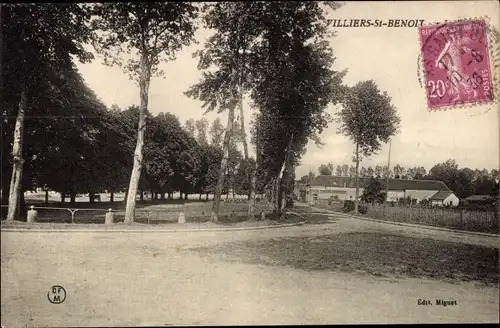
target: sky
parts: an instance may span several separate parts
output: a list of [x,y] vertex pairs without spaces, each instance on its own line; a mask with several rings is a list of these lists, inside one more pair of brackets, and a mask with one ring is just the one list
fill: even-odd
[[[432,112],[427,110],[426,91],[418,82],[418,64],[420,49],[418,27],[330,27],[337,33],[330,41],[336,57],[333,68],[337,70],[349,70],[343,82],[350,86],[364,80],[374,80],[381,90],[388,93],[402,120],[398,134],[392,138],[391,165],[399,164],[405,167],[423,166],[428,170],[435,164],[451,158],[456,160],[460,167],[498,169],[500,164],[500,112],[497,104],[477,105],[466,108],[454,108]],[[399,2],[348,2],[339,9],[329,11],[329,19],[378,19],[386,22],[390,19],[409,19],[424,20],[424,25],[468,18],[489,16],[489,23],[499,29],[499,5],[497,1],[436,1],[423,3],[417,1]],[[164,78],[155,78],[151,83],[149,97],[149,110],[153,113],[170,112],[176,115],[183,123],[190,118],[197,119],[205,117],[211,122],[218,116],[215,112],[203,115],[202,103],[189,98],[182,93],[200,80],[201,74],[197,69],[197,59],[192,56],[193,51],[202,48],[210,32],[201,28],[196,34],[197,43],[185,48],[177,54],[177,59],[160,65],[166,74]],[[91,64],[77,64],[79,70],[86,81],[106,105],[116,104],[122,108],[139,103],[139,88],[120,68],[104,66],[101,57],[97,56]],[[347,164],[352,165],[353,143],[346,137],[337,133],[338,125],[332,122],[322,133],[321,138],[325,145],[320,148],[310,141],[307,151],[296,171],[297,179],[312,169],[316,174],[319,165],[331,162],[335,165]],[[387,165],[389,149],[385,144],[379,152],[361,162],[361,166]],[[244,108],[247,134],[250,127],[249,121],[253,111],[245,100]],[[224,125],[228,115],[218,114]],[[337,110],[333,105],[326,110],[332,114]],[[251,146],[250,155],[254,152]]]

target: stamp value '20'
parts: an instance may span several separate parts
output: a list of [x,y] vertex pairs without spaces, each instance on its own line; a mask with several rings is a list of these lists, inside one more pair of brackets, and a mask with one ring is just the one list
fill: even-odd
[[419,32],[421,44],[421,55],[423,59],[423,64],[427,93],[427,101],[429,109],[435,109],[464,104],[485,103],[493,100],[493,91],[492,78],[486,34],[486,25],[483,19],[449,22],[439,25],[419,27]]

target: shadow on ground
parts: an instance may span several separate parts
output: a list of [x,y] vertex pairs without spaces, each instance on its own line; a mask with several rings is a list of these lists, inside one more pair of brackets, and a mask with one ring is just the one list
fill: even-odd
[[334,219],[332,215],[326,214],[311,213],[306,216],[301,220],[303,221],[307,224],[330,224],[334,223],[339,220],[338,219]]
[[464,281],[476,281],[489,285],[497,285],[499,277],[499,251],[495,248],[489,248],[424,238],[373,233],[346,233],[340,234],[311,237],[291,237],[228,243],[209,247],[191,249],[201,254],[212,255],[227,261],[242,261],[248,263],[284,266],[291,266],[299,269],[310,270],[335,270],[353,273],[361,273],[384,277],[397,277],[426,278],[444,280],[451,282]]

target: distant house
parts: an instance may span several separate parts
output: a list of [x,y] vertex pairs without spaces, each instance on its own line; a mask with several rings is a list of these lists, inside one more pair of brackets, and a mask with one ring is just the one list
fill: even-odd
[[[444,182],[436,180],[418,180],[388,179],[388,202],[397,202],[402,198],[406,199],[411,198],[413,203],[418,203],[424,199],[429,199],[436,205],[442,205],[451,203],[454,207],[458,205],[459,200],[447,186]],[[355,184],[355,178],[324,175],[319,175],[313,179],[307,184],[298,180],[295,185],[295,194],[298,199],[308,203],[325,202],[330,199],[347,200],[354,200],[356,187]],[[359,178],[359,197],[361,197],[364,189],[370,182],[370,178]],[[381,178],[381,182],[385,189],[386,180]]]
[[487,204],[495,202],[496,198],[496,197],[489,195],[472,195],[472,196],[465,198],[465,200],[464,201],[469,204]]
[[431,205],[436,205],[441,206],[445,205],[458,206],[458,205],[460,201],[458,197],[451,191],[440,191],[428,199],[431,201]]

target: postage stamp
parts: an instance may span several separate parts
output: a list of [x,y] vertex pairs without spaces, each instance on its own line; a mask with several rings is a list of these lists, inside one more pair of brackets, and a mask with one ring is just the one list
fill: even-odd
[[450,22],[429,26],[423,26],[419,28],[419,34],[421,45],[421,53],[427,98],[428,108],[432,110],[447,107],[452,107],[464,104],[486,103],[494,100],[492,77],[486,33],[486,22],[481,19]]

